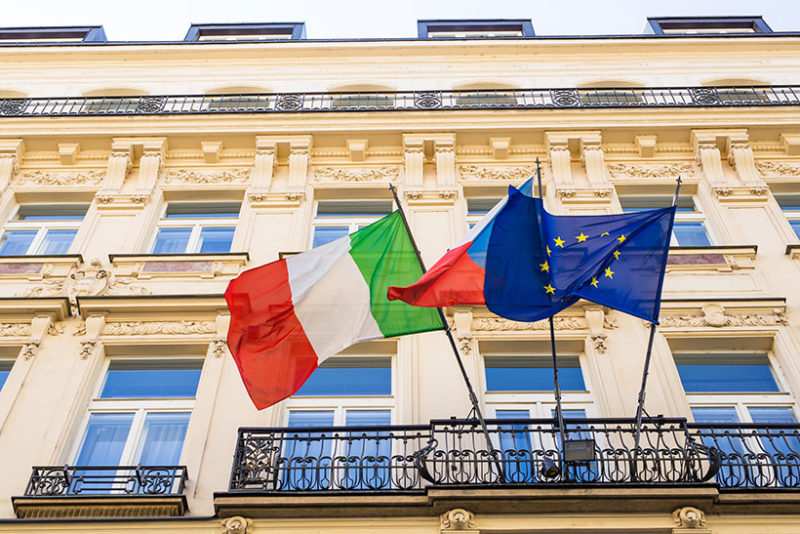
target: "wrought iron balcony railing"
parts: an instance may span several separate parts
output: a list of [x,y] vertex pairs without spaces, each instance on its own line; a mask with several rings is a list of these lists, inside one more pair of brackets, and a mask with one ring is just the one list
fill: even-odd
[[208,114],[382,111],[415,111],[505,109],[558,109],[704,107],[767,106],[800,106],[800,86],[759,86],[703,87],[577,89],[573,88],[494,90],[369,92],[321,92],[218,95],[173,95],[151,96],[15,98],[0,99],[0,117],[89,116],[120,116]]
[[634,446],[634,421],[629,419],[568,419],[565,424],[566,446],[562,449],[560,432],[553,420],[489,420],[489,435],[496,451],[492,455],[482,432],[473,420],[437,420],[428,425],[312,428],[244,428],[239,431],[230,484],[230,491],[284,492],[299,491],[419,491],[430,485],[457,486],[601,485],[605,486],[715,484],[722,489],[800,490],[800,425],[709,425],[689,424],[683,419],[658,418],[644,421],[638,448]]
[[33,470],[25,491],[25,497],[100,495],[120,496],[131,495],[182,495],[188,472],[184,466],[80,466],[46,467],[36,466]]

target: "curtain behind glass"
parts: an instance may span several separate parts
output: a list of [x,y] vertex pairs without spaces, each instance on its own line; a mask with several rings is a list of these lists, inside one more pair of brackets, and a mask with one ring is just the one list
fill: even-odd
[[190,413],[151,413],[146,416],[143,430],[141,451],[137,463],[146,466],[173,466],[178,464],[180,457],[190,416]]

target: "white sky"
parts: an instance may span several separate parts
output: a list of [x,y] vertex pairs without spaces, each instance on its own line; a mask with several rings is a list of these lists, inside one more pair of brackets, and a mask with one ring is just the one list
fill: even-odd
[[800,31],[800,0],[473,0],[132,0],[30,0],[15,2],[4,0],[0,26],[103,25],[110,41],[182,40],[190,23],[229,22],[265,22],[306,21],[307,38],[416,37],[416,19],[455,18],[532,18],[536,35],[597,34],[641,34],[648,16],[735,15],[762,15],[774,31]]

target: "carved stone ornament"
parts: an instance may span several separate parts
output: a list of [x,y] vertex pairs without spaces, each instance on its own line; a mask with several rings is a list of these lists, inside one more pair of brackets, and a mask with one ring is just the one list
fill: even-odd
[[97,345],[97,341],[85,341],[81,342],[81,346],[79,354],[81,360],[86,360],[93,352]]
[[800,177],[800,163],[770,162],[757,162],[755,165],[760,174],[767,176],[773,175],[782,176],[789,176]]
[[613,178],[667,178],[674,179],[680,176],[684,177],[694,175],[694,166],[689,163],[675,163],[656,165],[636,165],[630,164],[617,163],[608,165],[608,171]]
[[212,341],[210,345],[210,349],[214,356],[218,358],[222,357],[225,353],[227,346],[226,340],[218,339],[213,341]]
[[34,171],[26,171],[19,174],[18,179],[19,184],[23,186],[73,186],[96,185],[102,182],[106,174],[104,170],[86,170],[70,172],[54,172],[38,170]]
[[695,529],[706,526],[706,522],[705,515],[703,511],[693,507],[684,507],[675,510],[672,515],[675,526],[683,528]]
[[598,353],[605,354],[608,348],[607,343],[607,335],[603,334],[592,336],[593,345],[595,349]]
[[721,305],[709,304],[702,307],[701,314],[663,314],[660,318],[660,326],[665,327],[711,327],[715,328],[730,327],[775,326],[788,325],[787,320],[781,312],[761,314],[748,314],[728,313]]
[[441,514],[440,518],[441,530],[465,530],[475,528],[474,519],[474,514],[468,510],[456,508]]
[[[482,317],[473,319],[472,329],[480,331],[520,331],[543,330],[549,329],[549,321],[544,320],[532,323],[513,321],[497,317]],[[588,324],[584,317],[560,317],[556,316],[554,319],[554,325],[556,329],[569,330],[582,330],[587,328]]]
[[166,184],[243,184],[249,181],[251,173],[251,169],[225,169],[203,170],[194,170],[181,169],[177,170],[171,170],[166,173],[164,180]]
[[134,335],[185,335],[208,334],[216,333],[217,330],[215,321],[194,321],[185,320],[181,321],[151,321],[147,322],[143,321],[111,322],[105,323],[102,334],[107,335],[119,336]]
[[28,343],[22,346],[21,355],[24,360],[28,360],[32,358],[36,353],[39,347],[39,343],[35,343],[31,342],[33,343]]
[[249,528],[252,524],[252,520],[239,516],[233,516],[220,521],[224,529],[225,529],[224,534],[247,534]]
[[484,167],[472,165],[460,165],[458,169],[462,179],[467,180],[506,181],[517,181],[527,179],[536,174],[536,168],[532,166],[512,167]]
[[314,181],[321,183],[350,183],[387,182],[394,181],[398,176],[400,172],[400,167],[396,166],[380,166],[382,167],[364,168],[330,167],[318,167],[314,169]]
[[30,324],[20,323],[0,323],[0,337],[26,337],[31,335],[31,331]]

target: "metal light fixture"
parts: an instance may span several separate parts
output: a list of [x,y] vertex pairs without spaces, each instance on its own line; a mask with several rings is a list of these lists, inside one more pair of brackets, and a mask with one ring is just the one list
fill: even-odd
[[594,460],[595,447],[595,443],[593,439],[583,439],[579,440],[565,440],[564,445],[564,460],[567,462],[586,462]]
[[544,478],[553,479],[559,476],[561,472],[558,464],[549,458],[543,458],[540,472],[541,472]]

